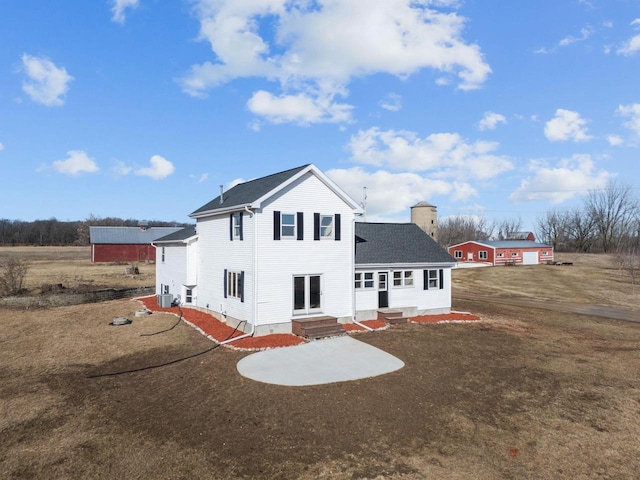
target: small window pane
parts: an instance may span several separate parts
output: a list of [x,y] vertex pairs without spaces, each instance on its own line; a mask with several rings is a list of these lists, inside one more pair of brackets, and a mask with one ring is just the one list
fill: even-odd
[[405,286],[409,286],[413,285],[413,271],[405,271],[404,274],[404,284]]
[[334,217],[332,216],[322,216],[321,219],[321,223],[320,228],[322,237],[329,237],[333,236],[333,221]]

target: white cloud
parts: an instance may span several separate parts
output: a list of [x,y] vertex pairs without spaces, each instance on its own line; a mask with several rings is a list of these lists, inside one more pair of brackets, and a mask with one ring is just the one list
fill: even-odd
[[293,95],[287,95],[275,96],[263,89],[254,93],[247,105],[251,112],[264,117],[273,123],[280,123],[291,122],[306,125],[313,123],[325,123],[346,122],[351,120],[352,105],[334,103],[332,97],[318,97],[314,98],[304,93]]
[[148,167],[138,169],[133,172],[137,175],[147,176],[155,180],[163,179],[175,172],[174,164],[159,155],[153,155],[150,159],[150,166]]
[[60,173],[67,175],[76,176],[82,173],[93,173],[99,170],[98,166],[95,160],[87,155],[85,151],[79,150],[67,151],[67,159],[54,161],[52,165],[53,169]]
[[113,162],[112,171],[116,176],[125,176],[132,172],[133,168],[127,165],[122,161],[118,160],[114,160]]
[[[346,95],[346,88],[352,78],[379,73],[385,73],[405,78],[423,69],[432,69],[458,78],[458,88],[465,90],[479,88],[492,70],[485,61],[478,45],[467,43],[462,37],[466,19],[449,9],[457,7],[457,2],[398,0],[387,0],[383,2],[348,2],[333,0],[253,0],[249,1],[227,0],[197,0],[194,10],[200,22],[200,39],[209,42],[216,59],[192,66],[190,72],[180,81],[185,92],[194,96],[204,96],[208,90],[238,78],[260,77],[279,83],[282,95],[271,94],[271,99],[282,100],[276,106],[284,108],[283,101],[291,97],[299,102],[308,97],[331,99],[336,95]],[[309,121],[325,121],[351,117],[341,110],[341,115],[323,114],[300,115]],[[280,115],[279,110],[274,117],[281,121],[300,122],[299,115]],[[447,11],[436,10],[441,6],[447,6]]]
[[139,3],[139,0],[112,0],[112,21],[122,24],[126,21],[125,12],[128,9],[136,9]]
[[624,142],[623,138],[621,136],[613,134],[611,134],[607,136],[607,140],[610,145],[613,146],[618,146],[623,144]]
[[[617,51],[617,54],[620,55],[630,56],[640,52],[640,34],[638,34],[628,39],[630,40],[625,41]],[[640,17],[631,22],[631,26],[640,26]]]
[[640,51],[640,34],[634,36],[622,45],[617,51],[618,54],[628,56],[636,54]]
[[0,142],[0,151],[4,150],[5,149],[4,145]]
[[565,159],[559,162],[557,166],[550,166],[542,161],[530,161],[529,169],[533,174],[533,176],[523,180],[518,188],[510,196],[510,200],[516,203],[530,201],[548,201],[555,204],[563,202],[572,198],[577,195],[583,194],[590,190],[604,187],[608,181],[612,178],[612,174],[603,170],[596,171],[594,163],[590,155],[575,155],[570,159]]
[[591,26],[587,25],[581,29],[580,36],[568,36],[560,40],[561,41],[557,44],[562,47],[570,45],[574,43],[587,40],[594,32],[594,30]]
[[635,103],[637,104],[621,105],[618,108],[618,113],[624,117],[630,118],[623,125],[630,130],[640,137],[640,103]]
[[22,62],[22,68],[29,79],[22,81],[22,89],[34,102],[49,106],[61,106],[64,102],[62,97],[66,94],[69,88],[69,84],[74,78],[69,75],[64,67],[58,67],[50,60],[44,57],[35,57],[24,53],[21,58]]
[[208,173],[204,173],[199,175],[191,174],[188,176],[191,178],[197,183],[203,183],[209,178],[209,174]]
[[507,123],[506,118],[501,114],[493,112],[486,112],[481,120],[478,125],[479,130],[483,131],[488,130],[492,130],[496,128],[499,123]]
[[581,118],[578,112],[562,109],[557,109],[555,118],[546,122],[544,132],[548,140],[553,141],[564,141],[571,140],[577,142],[587,141],[594,137],[588,135],[586,127],[587,121]]
[[[475,190],[469,185],[464,183],[430,179],[411,172],[394,173],[383,170],[379,170],[372,173],[366,171],[361,167],[354,167],[347,169],[335,169],[329,170],[325,173],[354,199],[360,202],[364,199],[364,190],[366,186],[367,198],[366,202],[367,210],[367,220],[372,221],[378,220],[389,221],[389,217],[400,213],[407,214],[407,210],[418,202],[423,201],[438,195],[447,195],[456,200],[464,200],[476,194]],[[409,221],[406,217],[403,221]]]
[[354,162],[376,166],[386,166],[392,170],[419,171],[430,171],[434,177],[456,177],[463,171],[468,178],[487,179],[514,168],[508,157],[492,154],[500,146],[494,142],[477,141],[473,143],[468,142],[456,133],[440,133],[421,138],[415,132],[390,130],[382,131],[376,127],[366,130],[360,131],[350,139],[348,146]]
[[380,107],[386,110],[390,111],[395,112],[399,111],[402,107],[402,97],[395,93],[389,93],[384,99],[379,102]]

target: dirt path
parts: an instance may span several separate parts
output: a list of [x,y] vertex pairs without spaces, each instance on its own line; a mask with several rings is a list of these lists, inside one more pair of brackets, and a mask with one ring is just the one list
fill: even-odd
[[631,322],[640,323],[640,313],[627,309],[617,308],[599,305],[589,305],[519,297],[506,297],[488,294],[472,294],[453,291],[452,294],[453,300],[461,300],[478,301],[541,309],[566,313],[574,313],[596,317],[607,318]]

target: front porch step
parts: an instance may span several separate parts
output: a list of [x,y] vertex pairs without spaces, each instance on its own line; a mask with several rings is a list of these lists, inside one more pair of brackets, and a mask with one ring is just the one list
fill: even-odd
[[345,332],[335,317],[325,316],[321,317],[312,317],[292,320],[292,332],[293,334],[307,338],[321,338],[340,335],[344,334]]
[[407,317],[403,316],[402,312],[398,310],[385,309],[378,311],[378,319],[387,323],[391,325],[398,324],[407,323],[408,321]]

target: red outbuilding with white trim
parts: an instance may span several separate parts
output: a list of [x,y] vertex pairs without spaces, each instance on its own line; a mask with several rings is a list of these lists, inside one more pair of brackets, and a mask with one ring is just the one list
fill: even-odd
[[553,263],[554,259],[554,251],[551,245],[543,244],[527,240],[508,240],[504,241],[469,241],[457,244],[448,248],[449,253],[457,262],[466,262],[487,263],[493,265],[527,265]]

